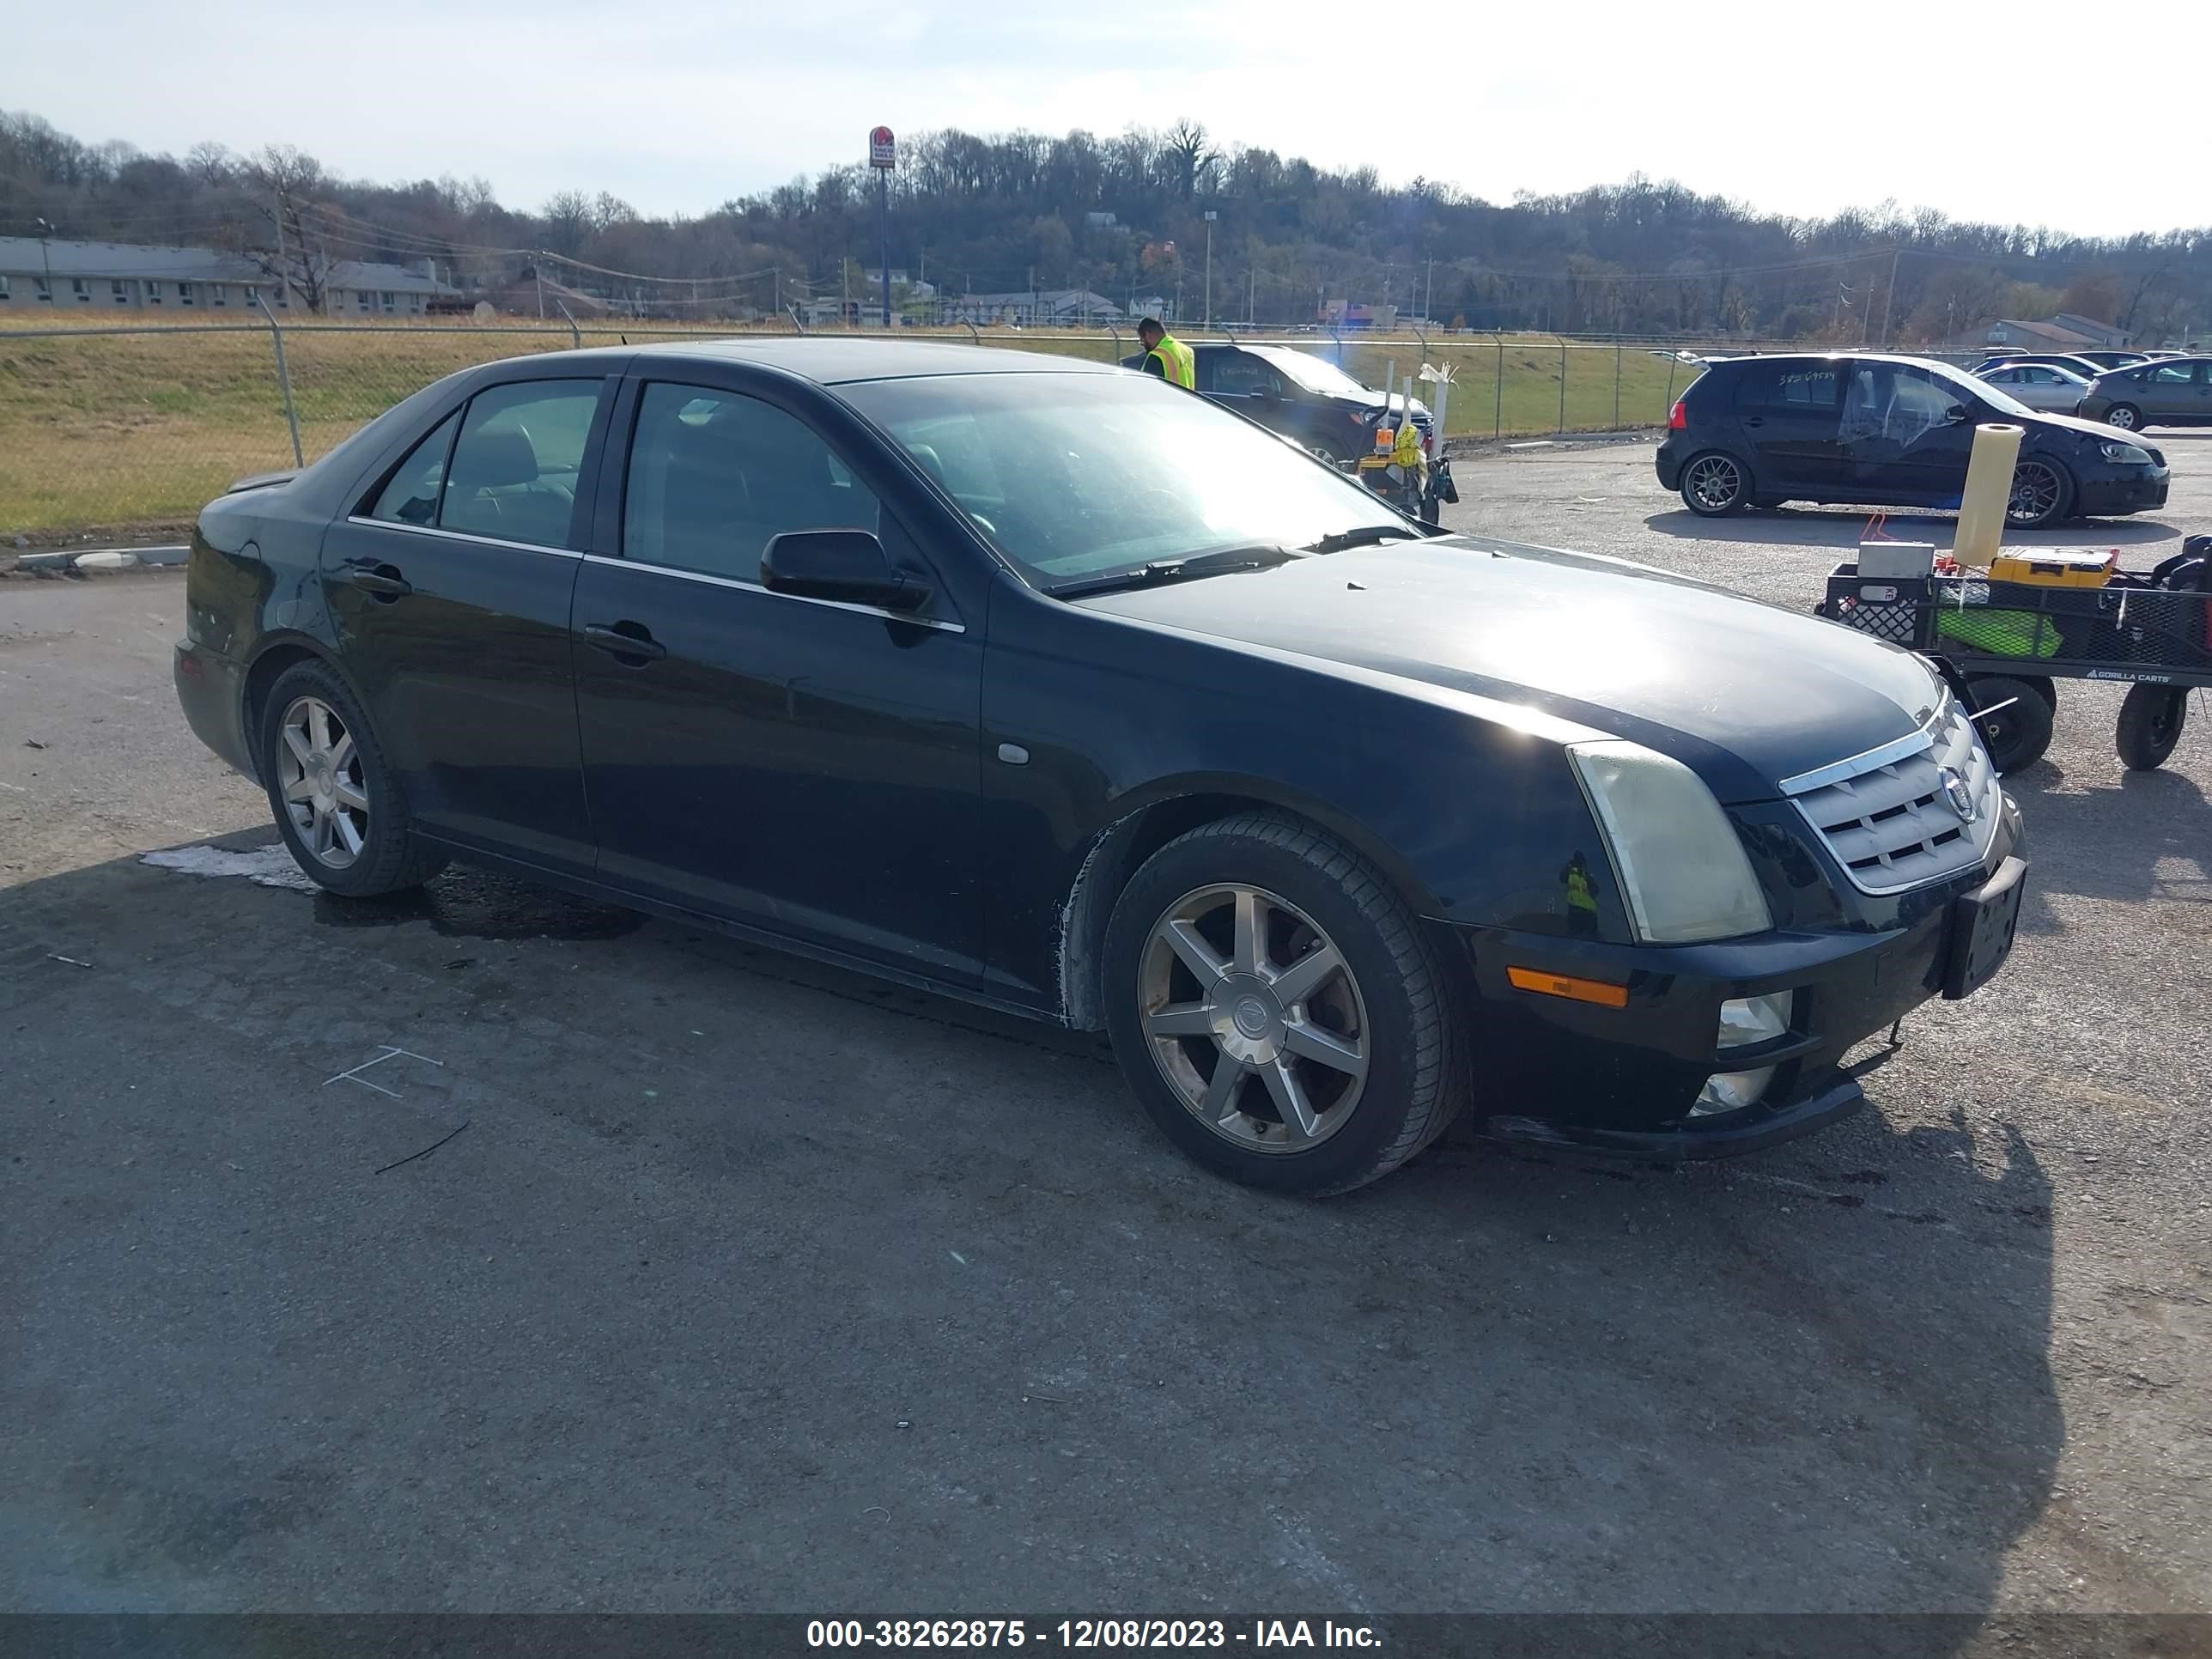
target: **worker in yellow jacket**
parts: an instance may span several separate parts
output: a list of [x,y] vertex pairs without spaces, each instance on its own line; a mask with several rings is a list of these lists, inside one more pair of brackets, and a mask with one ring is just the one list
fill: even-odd
[[1195,357],[1191,349],[1167,332],[1158,319],[1148,316],[1141,320],[1137,331],[1146,353],[1140,366],[1142,372],[1153,374],[1186,390],[1195,390]]

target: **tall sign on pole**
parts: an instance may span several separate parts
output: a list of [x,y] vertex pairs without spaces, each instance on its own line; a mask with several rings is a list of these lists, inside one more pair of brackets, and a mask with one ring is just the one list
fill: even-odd
[[891,326],[890,306],[891,295],[889,253],[888,179],[896,165],[896,141],[891,128],[878,125],[869,134],[869,165],[878,173],[881,238],[882,322],[886,330]]

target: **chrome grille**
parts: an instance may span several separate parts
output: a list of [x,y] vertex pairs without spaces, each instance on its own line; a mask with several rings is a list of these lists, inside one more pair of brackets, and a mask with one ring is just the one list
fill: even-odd
[[[1984,745],[1964,710],[1948,695],[1934,716],[1916,737],[1784,781],[1781,786],[1860,890],[1887,895],[1944,878],[1984,862],[2002,810],[2002,789]],[[1962,814],[1949,787],[1955,775],[1970,811]]]

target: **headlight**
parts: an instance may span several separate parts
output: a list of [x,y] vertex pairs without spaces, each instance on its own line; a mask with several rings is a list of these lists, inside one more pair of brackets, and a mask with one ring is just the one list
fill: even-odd
[[1736,833],[1707,787],[1684,765],[1632,741],[1607,740],[1568,745],[1567,750],[1603,830],[1638,939],[1651,943],[1692,943],[1765,931],[1773,925],[1766,901]]
[[2122,464],[2150,465],[2152,459],[2148,451],[2137,445],[2118,441],[2108,441],[2101,444],[2101,453],[2107,461]]

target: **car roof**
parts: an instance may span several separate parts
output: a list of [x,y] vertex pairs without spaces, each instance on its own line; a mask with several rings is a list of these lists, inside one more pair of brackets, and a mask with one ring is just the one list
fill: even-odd
[[901,378],[1016,373],[1122,374],[1118,366],[1040,352],[980,347],[948,342],[787,336],[647,344],[636,348],[640,355],[662,361],[737,362],[756,363],[798,375],[824,386]]
[[1709,370],[1739,369],[1753,366],[1817,362],[1880,362],[1919,367],[1936,365],[1947,368],[1954,367],[1931,358],[1900,354],[1856,351],[1842,351],[1827,353],[1765,353],[1745,356],[1709,360]]

